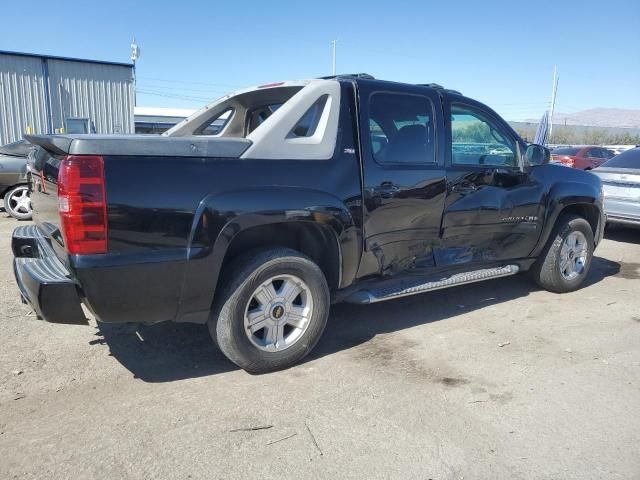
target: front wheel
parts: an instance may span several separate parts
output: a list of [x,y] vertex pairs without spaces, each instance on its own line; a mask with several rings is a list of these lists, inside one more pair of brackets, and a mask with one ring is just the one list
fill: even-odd
[[221,282],[221,290],[217,295],[208,325],[211,336],[224,354],[235,364],[251,373],[264,373],[290,367],[307,355],[317,343],[326,325],[330,304],[329,291],[324,275],[318,266],[307,257],[293,250],[283,247],[251,252],[228,266]]
[[547,290],[558,293],[563,293],[576,290],[582,285],[589,271],[594,251],[594,237],[590,224],[583,218],[572,215],[566,215],[559,220],[545,249],[532,268],[532,272],[534,279],[539,285]]
[[13,217],[19,220],[28,220],[32,218],[32,211],[28,188],[26,185],[20,185],[10,189],[4,196],[4,207],[6,212]]

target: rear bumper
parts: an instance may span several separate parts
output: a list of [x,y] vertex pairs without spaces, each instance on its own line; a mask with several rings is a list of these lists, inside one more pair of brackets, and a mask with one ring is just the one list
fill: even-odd
[[69,271],[59,260],[45,239],[33,224],[16,228],[12,235],[12,248],[14,255],[14,273],[22,298],[33,307],[38,317],[52,323],[79,324],[89,324],[81,308],[81,297],[78,284]]

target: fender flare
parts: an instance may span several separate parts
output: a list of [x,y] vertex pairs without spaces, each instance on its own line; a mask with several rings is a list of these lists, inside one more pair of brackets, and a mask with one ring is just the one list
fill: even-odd
[[271,186],[230,191],[207,195],[201,200],[195,212],[187,247],[187,259],[183,278],[177,317],[178,321],[193,321],[193,314],[210,309],[219,280],[222,265],[229,248],[237,235],[251,228],[273,224],[310,222],[332,231],[339,257],[339,283],[342,284],[355,268],[345,268],[345,259],[352,260],[357,265],[360,247],[353,217],[345,204],[333,195],[318,190],[298,187]]
[[[554,183],[548,191],[545,210],[544,225],[537,244],[530,256],[536,257],[541,253],[548,241],[552,233],[558,219],[562,213],[567,207],[576,206],[581,206],[594,207],[598,210],[600,218],[598,222],[597,230],[603,229],[602,220],[602,216],[604,211],[602,203],[601,193],[598,186],[580,182],[563,181]],[[598,238],[598,231],[594,231],[594,237]]]

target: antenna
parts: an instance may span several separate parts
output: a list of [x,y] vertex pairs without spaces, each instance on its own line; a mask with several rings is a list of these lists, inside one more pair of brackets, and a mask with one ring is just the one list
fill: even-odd
[[335,39],[331,41],[332,49],[332,75],[336,76],[336,45],[338,40],[336,39]]

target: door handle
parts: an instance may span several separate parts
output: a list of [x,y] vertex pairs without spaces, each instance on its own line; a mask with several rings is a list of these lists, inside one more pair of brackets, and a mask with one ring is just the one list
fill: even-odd
[[376,193],[380,195],[383,198],[390,198],[399,191],[399,187],[391,181],[383,181],[379,186],[375,188]]
[[472,182],[467,180],[454,184],[451,189],[451,192],[461,193],[462,194],[471,193],[477,191],[478,187]]

